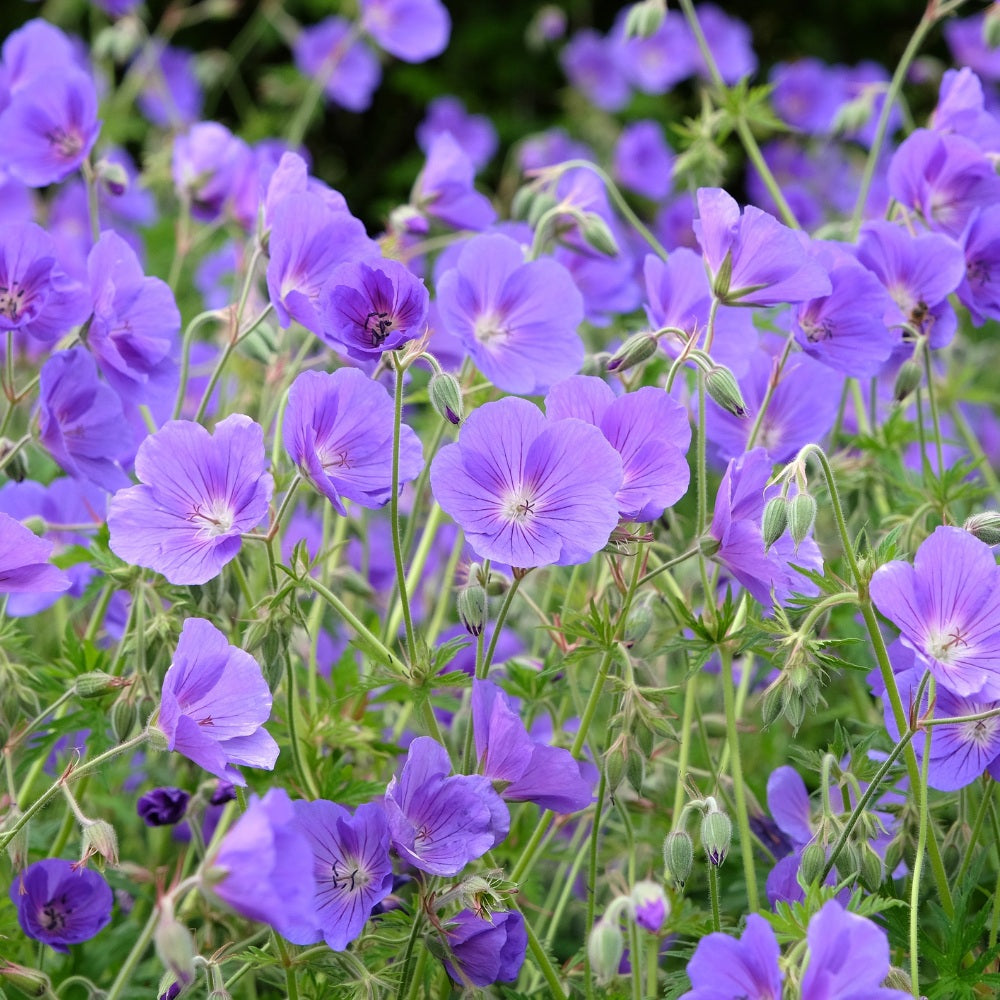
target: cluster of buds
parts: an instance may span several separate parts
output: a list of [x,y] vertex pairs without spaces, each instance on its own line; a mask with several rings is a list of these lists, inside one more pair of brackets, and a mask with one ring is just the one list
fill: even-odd
[[683,888],[693,867],[693,840],[685,829],[689,816],[697,812],[701,812],[700,839],[708,863],[716,868],[721,866],[728,855],[732,839],[732,822],[726,813],[721,810],[715,798],[710,795],[704,799],[695,800],[687,804],[679,817],[677,828],[666,837],[663,846],[663,855],[665,870],[665,878],[679,890]]

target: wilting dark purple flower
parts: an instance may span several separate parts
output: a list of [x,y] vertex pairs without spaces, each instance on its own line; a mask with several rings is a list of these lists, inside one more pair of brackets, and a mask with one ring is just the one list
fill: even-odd
[[262,428],[244,415],[234,414],[217,424],[213,436],[201,425],[185,421],[171,421],[141,443],[134,464],[141,484],[118,492],[112,500],[108,519],[111,549],[127,562],[157,570],[175,584],[202,584],[213,578],[240,551],[241,533],[253,530],[266,515],[273,488],[273,478],[266,472]]
[[96,358],[105,378],[123,398],[138,403],[148,403],[165,396],[172,397],[177,382],[180,314],[169,286],[159,278],[146,276],[132,248],[116,233],[104,231],[88,257],[88,271],[93,312],[87,335],[87,345]]
[[660,124],[651,120],[642,120],[627,125],[622,131],[615,148],[614,159],[614,174],[627,187],[650,199],[657,200],[666,196],[672,187],[673,154],[666,142]]
[[779,967],[779,945],[766,919],[752,912],[747,918],[745,929],[739,941],[723,933],[712,933],[701,939],[686,969],[693,988],[682,996],[679,1000],[734,1000],[738,997],[744,1000],[781,1000],[784,977]]
[[617,111],[625,107],[631,95],[631,89],[626,73],[626,62],[621,42],[611,37],[606,37],[588,28],[576,33],[563,50],[560,57],[563,68],[570,83],[598,108],[607,111]]
[[837,900],[830,900],[810,919],[807,934],[809,958],[801,986],[802,1000],[904,1000],[912,994],[881,986],[889,972],[890,960],[888,940],[885,932],[870,920],[845,910]]
[[832,287],[830,295],[801,303],[794,312],[794,327],[797,341],[806,353],[828,367],[848,376],[870,377],[879,373],[890,357],[900,337],[888,329],[884,318],[893,305],[887,291],[874,275],[846,253],[838,252],[832,248],[817,249],[817,255],[827,268]]
[[4,513],[0,513],[0,594],[61,592],[69,588],[70,580],[66,573],[49,563],[53,546],[51,542],[41,539],[18,521]]
[[105,879],[97,872],[62,859],[46,859],[31,864],[13,879],[9,892],[10,898],[16,907],[20,927],[27,936],[63,953],[69,953],[68,945],[77,944],[92,938],[110,922],[113,903],[112,891]]
[[[794,550],[787,535],[765,552],[761,521],[767,496],[765,492],[773,464],[764,449],[758,447],[729,462],[717,495],[710,533],[721,545],[712,556],[763,605],[769,607],[773,599],[781,604],[793,593],[816,593],[816,586],[792,568],[792,563],[816,571],[822,570],[822,557],[813,539],[808,537]],[[780,488],[776,485],[770,490],[775,496]]]
[[203,101],[203,92],[196,73],[194,53],[150,40],[139,57],[141,64],[132,66],[132,71],[138,74],[143,81],[137,100],[138,107],[150,122],[163,128],[176,128],[189,125],[199,120]]
[[413,206],[428,217],[455,229],[483,230],[495,220],[496,213],[488,198],[474,188],[475,166],[458,142],[448,133],[442,133],[433,140],[427,153],[427,159],[415,183],[412,199]]
[[427,154],[436,138],[445,132],[449,132],[469,158],[477,170],[482,168],[496,152],[498,141],[497,133],[489,118],[484,115],[469,114],[460,98],[446,95],[434,99],[428,104],[426,117],[417,127],[416,134],[417,142],[422,151]]
[[769,305],[802,301],[829,294],[832,287],[824,269],[810,257],[804,244],[797,234],[754,206],[747,206],[741,214],[738,203],[722,189],[701,188],[697,194],[699,217],[695,229],[718,298],[730,304]]
[[383,50],[406,62],[419,63],[439,55],[447,46],[450,37],[451,21],[445,5],[439,0],[360,0],[361,26]]
[[[618,521],[617,493],[622,483],[621,458],[596,427],[577,420],[547,421],[535,405],[521,399],[508,398],[479,407],[465,421],[457,442],[442,448],[431,465],[431,484],[436,499],[465,531],[470,545],[479,556],[517,567],[584,563],[605,545]],[[587,455],[587,463],[580,463],[580,455]]]
[[[290,456],[313,485],[328,498],[341,515],[346,515],[344,498],[369,508],[379,508],[391,499],[394,404],[385,389],[358,370],[344,368],[330,373],[304,372],[298,376],[289,391],[283,430],[285,446]],[[400,429],[399,485],[417,478],[423,466],[421,443],[411,428],[404,424]]]
[[448,923],[444,935],[449,954],[445,959],[445,967],[454,982],[482,988],[496,982],[513,982],[517,978],[524,960],[527,946],[527,934],[521,914],[516,911],[493,912],[487,920],[467,909],[459,912]]
[[429,297],[423,282],[398,261],[386,259],[343,264],[331,274],[321,296],[321,310],[324,323],[322,335],[324,340],[358,361],[377,360],[383,352],[397,349],[407,342],[419,337],[425,332]]
[[930,227],[956,237],[961,234],[973,212],[995,203],[1000,195],[1000,180],[990,160],[972,141],[961,136],[920,129],[908,136],[894,154],[889,169],[889,189],[892,197],[921,216]]
[[313,911],[317,927],[316,940],[323,938],[331,949],[340,951],[359,936],[373,909],[392,892],[393,879],[388,822],[381,802],[360,804],[353,815],[340,805],[323,799],[310,802],[300,801],[293,804],[299,828],[306,835],[312,849],[317,890]]
[[293,44],[293,55],[296,66],[304,75],[323,81],[325,94],[334,102],[350,111],[361,112],[368,108],[373,94],[381,81],[381,69],[376,55],[366,44],[355,37],[351,23],[342,17],[329,17],[316,24],[303,29]]
[[690,473],[685,455],[691,439],[690,424],[686,410],[661,390],[648,386],[616,398],[612,389],[598,377],[573,376],[554,386],[545,399],[546,414],[551,419],[577,418],[598,427],[622,458],[624,480],[616,496],[621,517],[647,522],[659,517],[667,507],[673,506],[687,491]]
[[184,623],[173,660],[164,678],[157,726],[167,739],[168,749],[177,751],[218,777],[242,786],[247,783],[234,764],[273,770],[279,747],[263,727],[270,715],[272,697],[259,665],[249,653],[228,643],[224,634],[203,618],[187,618]]
[[137,801],[137,813],[147,826],[151,827],[173,825],[177,823],[184,817],[191,794],[182,789],[174,787],[159,787],[143,794]]
[[338,266],[349,261],[371,260],[380,256],[377,245],[368,238],[363,224],[347,211],[334,211],[317,193],[288,194],[273,210],[267,282],[269,296],[282,326],[287,327],[293,318],[318,336],[322,334],[324,322],[319,310],[321,292]]
[[908,324],[913,329],[904,336],[911,341],[915,335],[926,335],[932,348],[945,347],[952,339],[957,323],[954,311],[947,300],[948,295],[957,289],[965,273],[965,260],[960,247],[950,237],[937,233],[922,233],[912,236],[903,227],[887,222],[869,222],[862,227],[857,253],[859,261],[877,276],[888,291],[897,307],[885,318],[890,325]]
[[525,262],[520,245],[502,235],[481,235],[470,240],[462,250],[455,268],[444,273],[438,284],[438,308],[447,331],[461,339],[477,367],[493,384],[507,392],[530,394],[544,391],[556,382],[578,371],[583,361],[583,345],[576,331],[583,318],[582,298],[567,270],[550,258]]
[[429,737],[419,737],[412,742],[400,773],[392,778],[386,790],[385,805],[393,847],[403,859],[422,871],[447,877],[454,877],[471,861],[480,857],[504,838],[509,830],[509,812],[487,778],[477,775],[451,775],[451,764],[446,749]]
[[39,440],[62,467],[73,476],[85,478],[110,491],[129,485],[129,480],[118,463],[132,453],[133,443],[118,394],[98,379],[96,363],[83,347],[77,347],[67,351],[55,352],[43,365],[40,375],[39,404]]
[[20,330],[45,343],[53,342],[75,325],[83,322],[89,313],[85,289],[64,273],[58,262],[56,246],[52,238],[40,227],[31,221],[0,226],[0,331]]
[[472,699],[473,728],[480,773],[494,782],[503,782],[500,793],[508,801],[531,801],[546,809],[565,814],[578,811],[590,805],[593,799],[592,783],[584,778],[578,764],[568,751],[531,738],[519,716],[502,690],[490,681],[474,679]]
[[93,81],[88,74],[69,65],[46,72],[15,93],[10,104],[0,115],[0,130],[6,138],[0,161],[15,177],[32,187],[42,187],[64,179],[81,165],[95,142],[101,125],[97,118],[97,96]]
[[208,887],[216,896],[242,916],[268,924],[295,944],[306,944],[315,941],[314,903],[316,892],[313,855],[308,838],[299,825],[293,804],[283,789],[271,788],[262,799],[252,797],[246,811],[225,835],[215,855],[208,860],[205,867]]
[[172,171],[175,187],[181,197],[189,201],[194,218],[207,222],[215,221],[222,213],[236,190],[237,180],[245,159],[251,155],[248,146],[221,124],[209,121],[197,123],[175,138],[172,159]]
[[945,687],[960,697],[973,697],[982,700],[1000,700],[1000,572],[990,547],[962,529],[941,525],[920,545],[912,565],[897,559],[877,569],[870,582],[871,598],[880,612],[901,630],[900,640],[917,654],[920,662]]

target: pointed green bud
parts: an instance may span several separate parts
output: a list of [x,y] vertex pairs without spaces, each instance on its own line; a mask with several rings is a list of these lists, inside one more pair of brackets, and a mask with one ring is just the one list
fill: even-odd
[[609,794],[613,795],[617,790],[625,776],[626,764],[626,755],[620,743],[616,743],[609,749],[605,755],[604,765],[606,786]]
[[608,364],[612,357],[611,353],[606,351],[586,355],[584,361],[581,373],[585,375],[600,377],[604,375],[608,369]]
[[515,220],[526,220],[537,192],[535,188],[530,185],[526,185],[519,188],[515,193],[511,201],[510,212],[511,218]]
[[634,644],[641,641],[648,633],[653,621],[653,614],[650,602],[651,598],[647,597],[633,603],[626,617],[623,635],[623,641],[627,648],[631,648]]
[[53,995],[51,981],[47,975],[41,971],[0,959],[0,980],[14,987],[27,996],[34,998],[39,998]]
[[713,295],[724,303],[729,294],[732,275],[732,252],[728,251],[719,270],[712,280],[712,289]]
[[161,909],[161,914],[154,933],[154,944],[157,956],[176,982],[183,987],[192,983],[195,977],[195,951],[194,942],[190,933],[174,916],[172,905]]
[[607,363],[607,371],[612,372],[625,371],[645,362],[656,353],[658,344],[657,339],[648,331],[631,335],[618,349]]
[[592,248],[609,257],[619,256],[620,249],[610,228],[605,220],[598,214],[591,212],[585,212],[583,216],[581,231],[584,239]]
[[[28,472],[27,462],[23,448],[5,463],[2,470],[8,478],[18,483],[23,482]],[[15,443],[6,438],[0,438],[0,462],[13,451]]]
[[457,379],[449,373],[443,372],[438,372],[431,377],[428,387],[428,392],[430,401],[437,414],[454,425],[458,425],[463,421],[464,409],[460,385]]
[[166,734],[156,726],[151,725],[146,728],[146,741],[150,748],[156,750],[164,752],[168,750],[169,744]]
[[995,49],[1000,48],[1000,7],[994,2],[987,9],[984,16],[981,30],[983,43],[989,49]]
[[732,823],[726,814],[717,810],[706,813],[702,820],[700,833],[702,845],[711,864],[715,867],[721,866],[727,857],[732,838]]
[[826,863],[826,852],[822,846],[815,842],[807,845],[803,850],[800,861],[799,870],[802,882],[807,886],[819,881]]
[[666,14],[666,0],[642,0],[630,8],[625,21],[624,35],[626,40],[633,38],[649,38],[655,34],[663,24]]
[[1000,545],[1000,513],[993,511],[986,511],[969,517],[963,524],[963,529],[973,535],[981,541],[990,546]]
[[803,492],[789,499],[787,505],[787,517],[789,533],[797,549],[800,544],[810,533],[814,524],[817,510],[817,505],[815,500],[810,494]]
[[651,727],[641,718],[636,718],[633,723],[632,734],[642,754],[648,761],[652,756],[655,740],[655,734]]
[[902,969],[891,965],[887,976],[883,984],[884,988],[898,990],[908,994],[912,994],[912,982],[909,975]]
[[95,171],[97,178],[113,196],[121,196],[127,192],[129,185],[128,175],[122,164],[101,158],[96,165]]
[[627,755],[626,760],[626,776],[629,784],[637,794],[641,793],[644,782],[645,770],[645,759],[639,748],[632,748]]
[[870,844],[866,843],[860,847],[861,858],[860,879],[864,887],[871,893],[876,893],[882,885],[885,875],[885,869],[882,860]]
[[75,691],[81,698],[94,698],[99,697],[115,689],[126,686],[131,683],[128,679],[114,676],[101,671],[93,671],[82,674],[75,679],[74,686]]
[[139,707],[133,697],[126,696],[118,698],[112,705],[109,712],[109,719],[113,733],[119,742],[123,742],[132,736],[140,722],[140,712]]
[[923,378],[923,367],[917,362],[911,358],[904,361],[896,375],[893,392],[893,398],[898,404],[903,401],[921,385]]
[[558,205],[558,200],[550,193],[546,191],[539,191],[535,195],[529,206],[527,217],[527,221],[533,228],[537,227],[543,216]]
[[787,501],[784,496],[777,496],[768,501],[765,506],[762,521],[762,531],[765,547],[765,552],[771,548],[785,532],[788,522]]
[[114,828],[105,820],[94,820],[83,826],[81,842],[81,864],[94,857],[96,866],[102,871],[106,862],[114,867],[119,865],[119,852],[117,836]]
[[761,707],[762,717],[762,723],[765,729],[772,724],[781,716],[783,709],[782,702],[783,698],[781,686],[771,686],[763,694]]
[[486,590],[482,585],[472,584],[462,589],[459,593],[457,603],[459,616],[467,631],[473,636],[478,637],[482,632],[486,624],[488,604]]
[[720,406],[735,416],[743,418],[748,416],[749,412],[736,379],[732,372],[728,368],[721,366],[715,366],[705,375],[705,388],[711,398]]
[[683,888],[693,868],[693,840],[685,830],[677,830],[669,834],[665,839],[663,847],[663,854],[666,878],[673,881],[677,888]]
[[796,733],[804,721],[806,709],[806,703],[802,695],[791,686],[785,686],[782,690],[782,713]]
[[593,972],[600,983],[608,982],[617,975],[625,947],[623,935],[617,924],[601,919],[592,927],[587,944],[588,954]]

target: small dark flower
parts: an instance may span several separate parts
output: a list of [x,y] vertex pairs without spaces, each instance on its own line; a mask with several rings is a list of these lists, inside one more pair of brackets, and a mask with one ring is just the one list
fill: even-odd
[[176,824],[184,815],[190,798],[189,792],[173,787],[162,787],[151,790],[140,797],[137,803],[137,813],[148,826],[163,826]]

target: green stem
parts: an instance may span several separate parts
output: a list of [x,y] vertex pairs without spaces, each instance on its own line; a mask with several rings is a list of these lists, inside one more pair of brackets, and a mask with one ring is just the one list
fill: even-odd
[[732,652],[728,645],[722,644],[719,649],[722,666],[722,680],[727,732],[727,743],[730,754],[730,771],[733,783],[740,842],[740,848],[746,882],[749,907],[752,913],[759,909],[759,900],[748,811],[742,766],[742,759],[737,729]]
[[694,673],[689,676],[685,683],[684,696],[677,762],[677,775],[671,824],[675,828],[683,807],[685,794],[685,784],[688,768],[698,675]]
[[117,1000],[123,993],[135,969],[151,941],[159,920],[159,911],[154,908],[142,930],[122,964],[108,992],[103,995],[103,1000]]
[[489,644],[481,663],[478,667],[476,677],[481,680],[486,679],[493,660],[501,632],[513,601],[521,582],[522,577],[516,575],[506,593],[498,613]]
[[190,355],[195,332],[200,327],[213,319],[220,320],[224,314],[216,310],[208,310],[195,316],[187,326],[183,335],[180,373],[178,390],[172,416],[174,420],[179,419],[185,399],[190,372]]
[[306,763],[298,736],[298,693],[295,677],[293,657],[285,651],[284,657],[285,662],[286,700],[286,708],[288,719],[289,742],[294,768],[304,786],[308,791],[312,800],[321,798],[320,792],[311,770]]
[[[604,801],[606,796],[606,775],[602,767],[599,781],[590,836],[587,885],[587,918],[585,926],[589,929],[594,926],[596,913],[596,891],[598,868],[598,845]],[[584,948],[585,980],[588,1000],[593,999],[593,981],[588,950]]]
[[395,369],[394,417],[392,451],[392,487],[390,499],[390,526],[396,574],[398,598],[402,609],[409,662],[412,667],[416,665],[417,655],[401,543],[399,525],[399,466],[403,395],[403,378],[406,367],[393,355],[393,365]]
[[982,786],[983,792],[982,799],[972,826],[967,847],[961,864],[955,879],[957,885],[962,885],[970,864],[991,802],[994,781],[991,777]]
[[344,603],[344,602],[322,583],[311,576],[301,582],[308,585],[334,609],[355,632],[361,642],[362,648],[367,647],[381,658],[386,665],[397,667],[397,660],[381,640],[370,631]]
[[717,867],[707,860],[709,891],[712,913],[713,925],[713,929],[716,933],[721,931],[721,919],[719,901],[718,871]]
[[768,380],[764,397],[755,416],[753,425],[747,440],[746,451],[751,450],[755,444],[766,414],[778,384],[780,381],[782,372],[795,342],[795,335],[793,330],[787,337],[776,366]]
[[[928,729],[925,734],[925,740],[920,779],[920,802],[918,840],[913,864],[910,900],[909,929],[910,969],[913,996],[919,999],[919,959],[918,955],[919,939],[919,909],[920,887],[924,858],[927,849],[928,835],[927,782],[930,759],[931,739],[932,732]],[[932,681],[930,695],[932,703],[934,698],[934,686]]]
[[284,941],[276,931],[272,931],[272,936],[279,954],[282,966],[284,967],[287,996],[288,1000],[298,1000],[299,995],[297,977],[293,959]]
[[424,918],[422,906],[415,913],[406,946],[402,962],[402,969],[397,996],[397,1000],[406,1000],[410,995],[410,983],[412,974],[413,956],[417,940],[422,929]]

